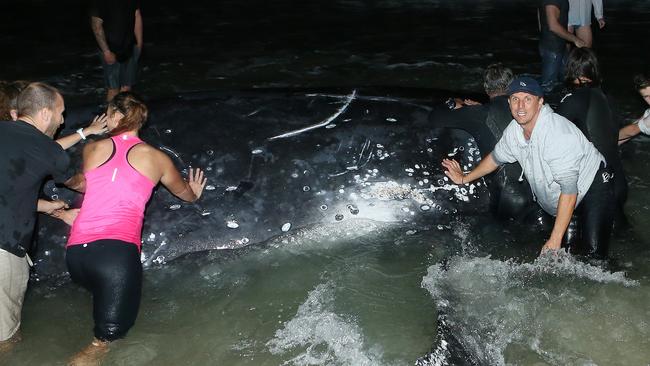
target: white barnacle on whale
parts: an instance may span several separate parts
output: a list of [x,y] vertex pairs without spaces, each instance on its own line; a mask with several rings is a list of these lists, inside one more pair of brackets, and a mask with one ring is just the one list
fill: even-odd
[[237,221],[233,219],[234,220],[227,220],[226,225],[229,228],[234,229],[239,227],[239,225]]
[[281,228],[282,232],[286,232],[290,230],[292,225],[293,224],[286,222],[288,223],[283,224]]

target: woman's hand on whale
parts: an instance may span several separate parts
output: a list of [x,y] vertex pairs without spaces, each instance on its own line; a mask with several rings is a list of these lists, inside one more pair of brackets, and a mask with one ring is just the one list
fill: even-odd
[[189,175],[188,180],[188,184],[196,197],[196,200],[200,198],[206,184],[208,178],[204,178],[204,174],[202,170],[198,168],[194,169],[190,167]]
[[443,159],[442,166],[446,169],[444,173],[448,177],[456,184],[463,184],[465,175],[462,170],[459,164],[456,160],[448,159]]

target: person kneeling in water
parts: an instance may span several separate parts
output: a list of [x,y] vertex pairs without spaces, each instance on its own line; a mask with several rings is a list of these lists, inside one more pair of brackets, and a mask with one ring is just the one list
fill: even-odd
[[513,80],[508,89],[510,109],[514,119],[508,126],[492,152],[472,171],[465,175],[457,161],[444,159],[442,163],[446,175],[456,184],[465,184],[489,174],[505,163],[519,162],[537,200],[544,211],[556,217],[550,237],[543,246],[542,252],[559,250],[574,211],[578,206],[584,248],[570,248],[572,252],[583,252],[597,258],[606,258],[613,219],[610,209],[613,199],[611,176],[605,165],[605,159],[572,122],[557,114],[549,106],[544,105],[543,90],[533,78],[520,77]]
[[70,360],[73,365],[99,361],[108,350],[109,342],[122,338],[134,324],[140,304],[142,281],[142,267],[140,259],[141,234],[145,206],[151,196],[153,188],[160,182],[173,194],[184,201],[193,202],[200,198],[206,183],[201,169],[190,169],[188,181],[184,180],[170,158],[164,153],[140,140],[138,133],[147,117],[147,106],[132,93],[124,92],[114,97],[107,107],[108,127],[111,137],[85,145],[83,152],[83,171],[66,182],[67,186],[85,194],[81,208],[72,228],[66,248],[66,261],[72,280],[89,290],[93,294],[94,341]]

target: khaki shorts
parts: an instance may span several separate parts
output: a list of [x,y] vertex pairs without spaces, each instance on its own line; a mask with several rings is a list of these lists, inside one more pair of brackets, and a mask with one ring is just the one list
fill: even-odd
[[21,320],[21,311],[29,277],[29,265],[27,256],[20,258],[4,250],[0,249],[0,341],[4,341],[9,339],[16,333],[20,326]]

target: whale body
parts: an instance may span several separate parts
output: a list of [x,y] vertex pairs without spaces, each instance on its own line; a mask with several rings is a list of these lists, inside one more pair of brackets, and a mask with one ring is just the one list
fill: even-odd
[[[257,90],[226,92],[190,93],[148,101],[149,119],[139,134],[144,141],[165,151],[185,175],[191,166],[204,169],[208,182],[201,199],[194,203],[182,202],[158,185],[146,209],[142,237],[142,259],[145,266],[163,264],[186,253],[217,249],[237,249],[316,225],[329,225],[352,220],[367,220],[417,228],[427,225],[447,226],[454,216],[484,214],[488,209],[489,194],[482,180],[461,187],[454,184],[444,175],[440,163],[443,158],[454,157],[467,171],[479,163],[481,154],[473,137],[464,131],[440,128],[427,119],[436,96],[403,96],[370,90]],[[49,218],[42,218],[38,230],[37,274],[47,275],[65,273],[63,249],[69,228]],[[71,108],[66,117],[66,128],[72,131],[90,120],[97,109],[93,106]],[[82,196],[48,182],[44,188],[45,197],[66,199],[74,207],[80,207]],[[79,169],[82,144],[69,149],[72,159],[69,176]]]

